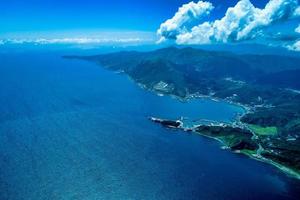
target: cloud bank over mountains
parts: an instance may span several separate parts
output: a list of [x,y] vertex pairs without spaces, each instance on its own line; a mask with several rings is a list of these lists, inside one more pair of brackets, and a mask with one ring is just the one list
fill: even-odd
[[[270,33],[266,33],[266,30],[274,25],[300,19],[300,8],[298,0],[270,0],[263,9],[255,7],[249,0],[241,0],[233,7],[229,7],[224,16],[220,19],[212,21],[200,21],[205,17],[211,13],[214,7],[211,3],[202,1],[195,3],[191,2],[182,6],[174,16],[174,17],[161,24],[161,25],[157,32],[158,36],[160,37],[160,41],[170,40],[174,41],[178,44],[199,44],[222,43],[233,43],[261,39],[266,36],[270,39]],[[300,26],[298,28],[293,26],[292,30],[295,34],[299,34],[300,30]],[[274,34],[274,40],[277,36],[278,32]],[[294,41],[296,45],[298,41]],[[192,27],[191,24],[195,24]]]

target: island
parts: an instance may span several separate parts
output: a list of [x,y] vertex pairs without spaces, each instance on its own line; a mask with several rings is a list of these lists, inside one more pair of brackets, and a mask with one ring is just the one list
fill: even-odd
[[300,179],[300,76],[300,58],[274,55],[258,55],[248,54],[238,55],[230,52],[208,51],[190,47],[184,48],[171,47],[148,52],[127,51],[93,56],[65,56],[69,59],[81,59],[96,63],[107,69],[124,73],[142,87],[161,95],[171,95],[183,101],[193,98],[209,98],[226,101],[244,107],[246,111],[244,115],[237,117],[233,123],[229,124],[218,123],[198,124],[192,127],[186,127],[182,120],[162,119],[155,117],[150,118],[153,122],[158,123],[167,128],[177,129],[194,133],[219,140],[225,147],[235,152],[244,154],[255,159],[272,164],[293,177]]

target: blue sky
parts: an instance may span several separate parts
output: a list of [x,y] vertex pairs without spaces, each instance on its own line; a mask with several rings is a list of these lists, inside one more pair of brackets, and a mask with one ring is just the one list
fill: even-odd
[[[299,18],[294,17],[298,4],[298,0],[213,0],[205,1],[193,0],[194,4],[189,0],[1,0],[0,7],[0,39],[15,39],[22,44],[22,39],[32,40],[36,39],[40,42],[50,42],[43,39],[52,39],[51,42],[101,42],[106,38],[122,39],[127,38],[135,40],[143,39],[152,40],[169,41],[181,44],[236,43],[242,41],[261,41],[266,44],[276,44],[300,50],[300,42],[296,28],[300,23]],[[268,9],[264,9],[268,3],[272,6]],[[231,27],[235,22],[238,27]],[[232,10],[227,17],[225,13]],[[297,47],[291,47],[298,42]],[[263,17],[268,18],[265,22]],[[179,7],[182,11],[178,12]],[[75,40],[69,39],[78,38]]]
[[[130,30],[139,31],[148,31],[155,32],[163,21],[173,16],[181,5],[190,2],[189,0],[75,0],[2,0],[0,4],[0,35],[8,35],[11,33],[56,31],[81,30],[109,30],[126,31]],[[212,3],[216,5],[216,10],[210,18],[222,17],[227,7],[235,4],[238,0],[211,0]],[[264,5],[267,0],[252,1],[259,6]]]

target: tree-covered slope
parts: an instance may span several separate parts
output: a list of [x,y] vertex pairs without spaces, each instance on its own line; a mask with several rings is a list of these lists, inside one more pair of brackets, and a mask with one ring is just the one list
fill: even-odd
[[[204,95],[229,101],[242,104],[250,108],[252,112],[249,112],[240,119],[241,127],[250,127],[242,131],[226,132],[224,127],[216,127],[223,138],[228,136],[231,142],[238,145],[238,148],[247,152],[252,151],[259,146],[259,156],[273,161],[296,171],[300,178],[300,92],[297,90],[300,89],[300,58],[270,55],[238,55],[226,52],[220,52],[206,51],[190,48],[176,48],[172,47],[149,52],[122,52],[85,57],[67,57],[70,58],[77,58],[95,62],[102,66],[111,70],[124,72],[136,82],[148,89],[163,94],[173,95],[183,98],[199,95]],[[257,137],[242,137],[244,132],[249,132],[250,129]],[[207,126],[206,135],[214,135],[215,129]],[[250,145],[252,149],[247,149]],[[201,128],[200,132],[205,131]]]
[[109,54],[86,57],[85,59],[92,60],[104,66],[113,70],[119,70],[131,73],[133,71],[139,71],[139,78],[141,79],[148,76],[148,64],[150,64],[153,68],[152,75],[161,73],[162,66],[158,67],[154,67],[155,62],[158,66],[162,63],[168,63],[169,68],[172,68],[188,79],[190,78],[197,82],[195,74],[198,76],[198,79],[215,79],[230,78],[243,81],[254,82],[261,84],[273,85],[298,89],[300,88],[299,84],[295,81],[285,81],[290,78],[294,80],[296,76],[293,72],[299,74],[300,66],[300,59],[295,57],[278,56],[268,55],[237,55],[226,52],[205,51],[192,48],[179,48],[171,47],[150,52],[137,52],[133,51],[113,53]]

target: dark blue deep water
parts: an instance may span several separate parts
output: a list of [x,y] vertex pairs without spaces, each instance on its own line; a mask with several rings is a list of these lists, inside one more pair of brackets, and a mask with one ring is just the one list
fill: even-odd
[[217,141],[177,131],[165,129],[149,121],[147,117],[151,116],[164,117],[176,119],[181,116],[197,119],[204,118],[214,120],[229,121],[238,113],[243,112],[241,108],[221,102],[216,102],[209,100],[193,100],[185,104],[169,97],[161,97],[140,88],[125,76],[108,71],[92,63],[76,60],[68,60],[61,58],[64,53],[54,52],[30,52],[2,51],[0,55],[0,200],[37,200],[76,199],[80,200],[119,199],[189,199],[217,200],[264,199],[298,199],[299,181],[288,177],[274,167],[222,149]]

